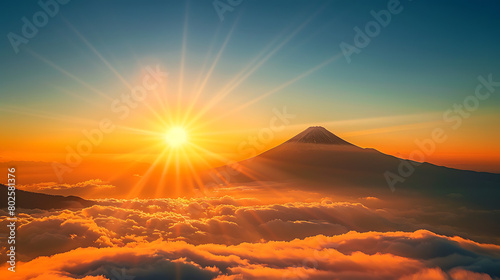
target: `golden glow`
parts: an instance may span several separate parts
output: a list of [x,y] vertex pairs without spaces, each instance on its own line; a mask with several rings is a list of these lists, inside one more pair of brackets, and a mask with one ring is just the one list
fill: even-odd
[[188,142],[188,136],[186,130],[182,127],[173,127],[168,130],[165,136],[165,141],[173,148],[177,148],[182,146]]
[[[100,128],[95,122],[95,115],[114,116],[107,106],[101,106],[102,101],[110,104],[115,101],[109,94],[96,90],[90,82],[81,80],[47,59],[36,54],[31,54],[93,92],[104,100],[99,100],[76,88],[61,88],[62,92],[95,105],[86,117],[30,109],[39,106],[0,106],[0,113],[17,114],[21,116],[15,122],[7,123],[6,130],[13,132],[14,137],[3,139],[9,149],[0,152],[0,162],[23,160],[27,162],[33,161],[60,162],[63,180],[77,180],[84,181],[90,178],[102,178],[112,182],[126,182],[120,188],[122,192],[129,191],[127,198],[152,195],[159,197],[182,195],[194,190],[203,191],[202,176],[206,170],[244,159],[277,145],[295,134],[289,133],[276,134],[270,142],[259,140],[258,130],[268,129],[269,121],[276,118],[274,110],[263,114],[248,107],[271,95],[284,90],[297,91],[290,86],[341,57],[341,52],[289,79],[264,90],[262,94],[253,95],[262,90],[261,85],[244,87],[249,77],[267,62],[290,37],[272,49],[275,43],[270,44],[247,65],[242,65],[242,70],[227,79],[214,78],[217,67],[236,27],[235,23],[214,58],[210,60],[213,54],[209,52],[201,69],[191,72],[186,67],[186,45],[187,27],[184,25],[180,69],[169,69],[165,66],[161,66],[162,71],[173,70],[180,80],[176,83],[165,78],[160,81],[155,89],[147,91],[147,98],[139,102],[119,102],[122,107],[134,112],[134,116],[117,124],[113,133],[103,133],[98,145],[91,144],[87,136],[73,137],[81,134],[82,129],[93,131]],[[441,112],[429,112],[415,114],[335,121],[330,127],[340,128],[334,133],[359,146],[376,148],[388,154],[407,156],[417,149],[414,139],[428,139],[433,128],[442,126]],[[500,133],[493,134],[489,127],[495,127],[499,113],[495,111],[479,113],[469,120],[434,153],[426,157],[426,161],[458,168],[495,172],[499,172],[498,162],[500,147],[497,143]],[[145,69],[132,79],[126,79],[80,34],[73,30],[119,81],[121,85],[130,88],[141,85],[150,74]],[[41,171],[30,173],[34,183],[62,180],[52,167],[43,165]],[[76,152],[84,143],[90,143],[92,152],[87,155],[77,154],[83,164],[73,169],[66,159],[75,157],[61,147],[69,146]],[[218,184],[219,180],[231,182],[224,170],[219,174],[209,173],[207,181]],[[298,132],[309,126],[319,124],[299,122],[285,126]],[[253,176],[256,170],[238,170],[248,176]],[[150,65],[150,61],[137,61],[138,65]],[[34,131],[38,132],[36,144],[32,140]],[[231,94],[238,92],[239,98],[232,98]],[[91,138],[98,138],[97,133],[91,132]],[[321,116],[310,112],[315,120]],[[240,98],[248,93],[253,98]],[[247,128],[255,128],[250,136]],[[59,131],[57,135],[45,131]],[[466,158],[470,165],[464,165]],[[118,95],[121,91],[112,93]],[[66,173],[71,171],[71,177]]]

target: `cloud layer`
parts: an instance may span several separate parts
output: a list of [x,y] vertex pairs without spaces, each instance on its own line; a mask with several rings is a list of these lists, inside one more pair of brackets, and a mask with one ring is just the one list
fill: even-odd
[[[26,263],[19,263],[17,272],[9,275],[9,279],[118,279],[117,275],[139,279],[176,279],[176,275],[183,279],[371,279],[494,279],[491,275],[496,276],[500,275],[500,246],[480,244],[457,237],[452,238],[438,235],[424,230],[413,232],[369,232],[363,233],[353,232],[329,237],[321,235],[288,241],[274,241],[254,243],[242,243],[238,245],[209,244],[195,245],[181,241],[171,242],[167,241],[139,242],[120,247],[94,248],[82,248],[47,257],[41,257]],[[7,272],[0,272],[1,276],[7,276]]]
[[[327,197],[317,201],[269,204],[253,199],[225,196],[217,198],[127,200],[107,199],[98,201],[99,205],[77,210],[26,210],[18,215],[17,248],[18,265],[16,274],[8,272],[5,266],[1,267],[0,276],[12,279],[256,279],[492,279],[500,276],[500,246],[478,243],[459,237],[440,235],[428,230],[419,230],[418,223],[398,217],[381,208],[370,208],[361,203],[337,202]],[[6,227],[5,212],[0,212],[0,227]],[[6,251],[4,246],[1,250],[3,256]],[[1,244],[7,244],[1,236]]]
[[110,190],[116,188],[115,186],[103,181],[99,179],[93,179],[73,184],[60,183],[50,182],[38,183],[34,184],[22,185],[18,186],[18,188],[26,191],[37,192],[55,195],[73,195],[82,196],[82,194],[89,195],[96,193],[101,193],[106,190]]

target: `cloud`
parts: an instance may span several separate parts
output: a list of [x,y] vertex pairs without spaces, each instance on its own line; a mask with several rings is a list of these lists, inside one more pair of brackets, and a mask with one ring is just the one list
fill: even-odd
[[[20,253],[19,259],[27,261],[38,256],[47,256],[82,247],[96,247],[123,246],[130,243],[159,240],[174,241],[185,241],[192,244],[216,243],[230,245],[236,245],[244,242],[285,241],[319,235],[336,235],[354,231],[359,232],[413,230],[418,229],[410,223],[392,218],[383,211],[370,209],[360,203],[338,202],[334,203],[329,199],[313,202],[299,202],[280,204],[258,205],[250,205],[249,200],[233,198],[226,196],[221,198],[161,199],[150,199],[122,200],[114,199],[98,200],[99,205],[77,210],[55,210],[51,211],[29,210],[19,215],[17,239],[31,249]],[[368,247],[372,246],[372,254],[385,248],[376,247],[367,240],[338,249]],[[423,254],[436,249],[435,246],[422,247],[419,252]],[[7,221],[0,219],[0,226],[6,226]]]
[[[97,200],[98,204],[88,208],[71,210],[27,210],[18,214],[17,244],[18,270],[14,279],[94,279],[114,279],[117,271],[136,276],[140,279],[165,279],[164,275],[179,275],[180,279],[402,279],[494,279],[500,275],[500,246],[475,242],[461,237],[440,235],[427,230],[417,230],[404,222],[410,219],[399,218],[385,210],[371,209],[360,203],[346,202],[334,202],[326,197],[318,201],[275,204],[262,204],[253,200],[225,196],[214,198],[142,199],[129,200],[113,199]],[[6,227],[6,212],[0,210],[0,227]],[[0,236],[0,244],[6,244],[5,237]],[[0,253],[7,253],[4,246]]]
[[63,195],[92,196],[96,193],[112,190],[116,187],[112,185],[99,179],[93,179],[73,184],[49,182],[40,183],[24,185],[19,185],[18,188],[22,190],[34,192],[38,192],[47,194],[58,195]]
[[[457,240],[449,237],[437,235],[428,231],[421,230],[414,232],[370,232],[362,233],[354,232],[333,236],[325,236],[321,235],[288,241],[275,241],[251,243],[242,243],[237,245],[209,244],[194,245],[183,241],[171,242],[167,241],[141,242],[119,247],[93,248],[81,248],[48,257],[40,257],[25,263],[18,262],[18,273],[10,273],[2,266],[0,276],[9,276],[9,279],[82,279],[103,279],[98,277],[103,276],[111,279],[117,271],[141,279],[321,279],[391,279],[398,280],[421,279],[494,279],[500,275],[500,246],[475,243],[464,239]],[[371,247],[364,247],[360,250],[347,250],[346,246],[358,243],[370,243],[381,250],[373,254]],[[420,245],[429,243],[440,248],[422,255]]]
[[[20,214],[17,238],[21,244],[25,244],[30,250],[20,254],[20,258],[25,261],[38,256],[46,256],[82,247],[122,246],[133,242],[162,240],[183,240],[193,244],[213,243],[236,244],[243,242],[255,242],[261,240],[288,240],[321,234],[340,234],[351,230],[386,229],[390,222],[380,217],[376,213],[360,204],[320,202],[302,203],[289,203],[285,205],[245,205],[249,201],[235,199],[231,197],[187,199],[119,200],[114,199],[100,200],[98,205],[78,210],[31,211]],[[0,221],[0,226],[6,226],[7,221]]]

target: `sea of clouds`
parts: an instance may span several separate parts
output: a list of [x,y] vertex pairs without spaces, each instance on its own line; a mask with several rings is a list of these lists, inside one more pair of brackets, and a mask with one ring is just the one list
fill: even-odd
[[[84,209],[46,210],[23,210],[18,214],[19,221],[16,239],[18,257],[17,272],[9,272],[4,264],[0,269],[0,277],[7,279],[248,279],[499,279],[500,275],[500,245],[481,243],[460,237],[460,230],[449,226],[427,225],[416,220],[417,215],[404,218],[383,208],[370,208],[359,202],[337,202],[330,198],[323,198],[316,201],[281,203],[267,203],[255,198],[224,197],[127,200],[108,199],[97,200],[98,204]],[[0,227],[6,227],[6,212],[0,212]],[[1,247],[1,253],[5,256],[7,247]],[[437,231],[451,233],[446,235],[434,233]]]

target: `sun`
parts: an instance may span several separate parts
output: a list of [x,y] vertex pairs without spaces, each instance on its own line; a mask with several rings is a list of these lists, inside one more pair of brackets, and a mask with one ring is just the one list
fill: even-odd
[[177,148],[182,146],[188,142],[188,136],[186,130],[182,127],[173,127],[169,129],[165,135],[165,140],[169,145],[169,146],[173,148]]

